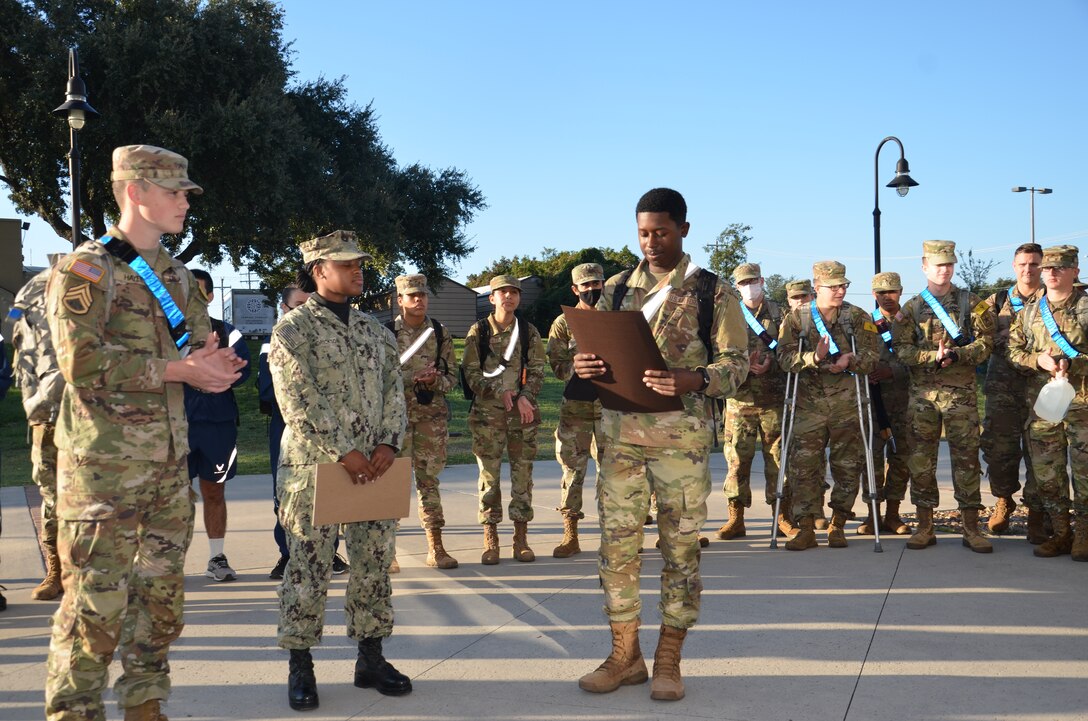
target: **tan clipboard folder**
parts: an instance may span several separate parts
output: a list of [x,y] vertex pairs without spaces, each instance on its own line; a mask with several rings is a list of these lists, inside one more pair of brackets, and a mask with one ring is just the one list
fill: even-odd
[[406,518],[409,514],[412,476],[411,458],[396,458],[392,465],[378,480],[362,484],[353,483],[346,469],[339,463],[317,464],[312,524],[316,526],[320,525]]

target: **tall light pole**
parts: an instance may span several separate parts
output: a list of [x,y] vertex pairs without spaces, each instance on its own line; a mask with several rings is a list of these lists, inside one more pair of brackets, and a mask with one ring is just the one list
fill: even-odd
[[78,131],[83,128],[87,118],[97,117],[98,113],[87,103],[87,90],[79,72],[77,48],[73,47],[69,49],[69,69],[65,102],[52,112],[58,116],[66,117],[70,130],[70,142],[69,165],[70,173],[72,241],[73,249],[79,245],[81,237],[80,220],[80,164],[78,138]]
[[1043,194],[1050,194],[1054,191],[1049,188],[1039,188],[1031,187],[1017,186],[1012,188],[1012,192],[1017,193],[1026,192],[1030,192],[1031,224],[1031,243],[1035,244],[1035,225],[1034,202],[1034,197],[1036,193]]
[[906,196],[910,188],[919,185],[909,175],[909,165],[905,158],[903,145],[897,137],[889,136],[881,141],[877,148],[874,159],[874,209],[873,213],[874,221],[874,251],[875,273],[880,273],[880,221],[879,198],[879,155],[882,148],[888,141],[895,141],[900,150],[900,158],[897,163],[896,174],[892,181],[887,183],[886,187],[895,188],[899,196]]

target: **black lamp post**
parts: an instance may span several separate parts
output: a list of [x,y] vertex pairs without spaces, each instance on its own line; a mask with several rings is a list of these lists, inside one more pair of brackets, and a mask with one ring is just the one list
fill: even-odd
[[1034,197],[1036,193],[1043,194],[1050,194],[1054,191],[1049,188],[1039,188],[1031,187],[1017,186],[1012,188],[1012,192],[1016,193],[1025,192],[1030,192],[1031,224],[1031,243],[1035,244],[1035,225],[1034,202]]
[[72,47],[69,51],[69,72],[65,103],[54,110],[54,114],[67,118],[70,131],[70,147],[69,160],[71,195],[71,220],[73,249],[78,246],[81,238],[80,221],[80,165],[78,139],[78,131],[84,127],[85,120],[99,115],[87,101],[86,87],[79,72],[77,48]]
[[885,186],[895,188],[899,196],[906,196],[910,188],[919,185],[909,176],[909,165],[905,158],[903,146],[900,140],[892,135],[883,139],[878,146],[874,158],[874,194],[875,198],[873,215],[874,219],[874,247],[875,273],[880,273],[880,221],[879,198],[879,152],[888,141],[895,141],[899,146],[901,156],[897,163],[895,178]]

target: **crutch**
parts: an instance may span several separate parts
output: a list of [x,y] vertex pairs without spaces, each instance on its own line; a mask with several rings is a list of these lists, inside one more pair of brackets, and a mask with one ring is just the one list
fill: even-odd
[[[880,538],[880,522],[872,452],[873,444],[873,425],[871,407],[871,399],[868,378],[862,378],[861,374],[854,373],[859,424],[859,428],[862,438],[865,454],[867,478],[867,484],[870,497],[870,503],[874,524],[874,552],[881,553],[882,549]],[[843,323],[847,327],[852,351],[856,355],[856,342],[854,333],[847,323]],[[864,404],[862,400],[862,388],[864,384]]]
[[[784,479],[786,471],[789,444],[792,437],[797,393],[799,382],[799,372],[787,373],[785,394],[783,407],[782,426],[780,434],[780,457],[776,485],[774,512],[771,522],[771,532],[770,549],[778,548],[777,537],[778,528],[777,523],[783,497]],[[803,336],[799,339],[798,352],[802,353],[804,340]]]

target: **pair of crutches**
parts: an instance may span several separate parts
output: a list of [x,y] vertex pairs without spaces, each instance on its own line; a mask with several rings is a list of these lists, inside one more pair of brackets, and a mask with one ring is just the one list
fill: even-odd
[[[863,443],[865,455],[867,479],[867,485],[870,497],[870,507],[873,520],[874,544],[874,552],[882,553],[882,549],[880,537],[880,522],[873,456],[874,425],[873,420],[871,395],[868,378],[858,373],[854,373],[859,425]],[[849,325],[844,322],[851,345],[851,351],[856,354],[856,344],[855,335]],[[862,387],[864,387],[864,403],[862,399]]]
[[[774,512],[771,522],[771,532],[770,549],[777,549],[778,520],[781,510],[781,503],[783,499],[784,481],[788,457],[788,449],[792,436],[799,378],[799,372],[791,372],[786,374],[786,385],[782,417],[782,426],[780,434],[780,458],[776,483]],[[800,337],[798,348],[800,354],[803,350],[804,338]]]

